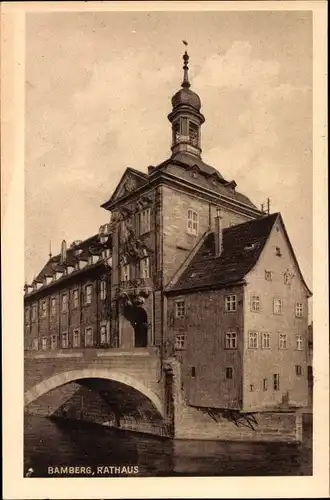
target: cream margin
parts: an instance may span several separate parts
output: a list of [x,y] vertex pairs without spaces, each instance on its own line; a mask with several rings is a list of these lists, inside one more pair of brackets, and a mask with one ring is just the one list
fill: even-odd
[[[4,500],[18,499],[147,498],[274,498],[279,497],[304,498],[327,497],[329,493],[329,420],[328,270],[327,207],[327,127],[326,74],[327,20],[326,1],[311,0],[307,1],[221,2],[85,2],[26,2],[1,4],[1,105],[2,215],[2,267],[3,395],[3,454]],[[312,10],[314,22],[314,123],[313,229],[314,247],[313,257],[314,329],[315,410],[314,415],[314,477],[246,477],[196,478],[60,479],[43,479],[23,478],[23,334],[24,233],[24,16],[26,11],[56,11],[151,10],[155,11],[260,10]]]

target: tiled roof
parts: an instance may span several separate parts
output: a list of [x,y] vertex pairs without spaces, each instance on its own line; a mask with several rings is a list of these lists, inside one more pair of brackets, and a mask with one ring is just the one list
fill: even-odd
[[[232,188],[232,183],[225,180],[217,169],[205,163],[199,158],[197,156],[185,153],[177,153],[169,159],[151,170],[151,175],[155,172],[161,170],[172,174],[200,187],[213,191],[220,195],[225,196],[255,209],[257,208],[248,197]],[[192,169],[196,166],[200,173],[195,177],[192,176]],[[175,168],[181,167],[179,175],[175,172]]]
[[176,291],[202,288],[210,286],[223,286],[243,280],[247,273],[254,267],[267,240],[275,221],[279,214],[276,213],[271,215],[250,221],[224,229],[223,234],[223,251],[219,257],[215,257],[215,233],[210,233],[206,238],[203,244],[191,262],[178,280],[168,291]]
[[[100,252],[102,245],[100,242],[98,233],[74,246],[70,246],[67,248],[65,265],[63,264],[61,262],[61,255],[59,254],[51,257],[47,262],[35,279],[35,281],[43,282],[44,278],[47,276],[52,276],[56,271],[63,272],[66,265],[74,266],[78,260],[88,260],[88,256],[91,254],[97,254]],[[77,250],[81,250],[81,253],[78,255],[74,254]]]

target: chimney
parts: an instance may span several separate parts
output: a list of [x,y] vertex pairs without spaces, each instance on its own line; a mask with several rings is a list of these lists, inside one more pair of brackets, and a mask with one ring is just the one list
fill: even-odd
[[217,208],[217,215],[215,218],[215,257],[219,257],[221,255],[223,248],[223,233],[222,220],[222,216],[220,208]]
[[66,260],[67,256],[67,245],[65,240],[63,240],[61,246],[61,256],[60,261],[62,265]]

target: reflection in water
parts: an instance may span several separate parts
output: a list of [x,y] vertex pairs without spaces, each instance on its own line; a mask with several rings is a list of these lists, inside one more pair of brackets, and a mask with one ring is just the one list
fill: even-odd
[[[311,425],[305,427],[306,438],[303,445],[292,445],[280,443],[253,443],[206,441],[173,441],[169,439],[126,431],[107,428],[92,424],[70,421],[53,421],[49,419],[30,415],[25,417],[25,450],[24,473],[32,466],[35,477],[48,477],[48,467],[72,466],[90,467],[95,476],[105,475],[134,476],[132,466],[139,466],[138,476],[202,475],[207,476],[308,475],[312,475],[311,440]],[[126,466],[128,473],[116,473],[114,468],[109,472],[111,466]],[[108,466],[102,473],[98,466]],[[65,473],[61,477],[68,477]],[[78,476],[85,474],[80,472]]]

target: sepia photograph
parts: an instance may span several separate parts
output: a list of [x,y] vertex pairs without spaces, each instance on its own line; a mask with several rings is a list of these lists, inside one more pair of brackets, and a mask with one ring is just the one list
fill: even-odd
[[40,478],[99,478],[240,477],[313,476],[314,390],[315,378],[313,316],[319,310],[314,298],[313,234],[316,222],[313,209],[315,156],[313,131],[315,116],[313,105],[315,55],[313,9],[251,9],[243,8],[198,10],[142,9],[27,9],[24,15],[24,200],[24,275],[22,283],[22,361],[24,368],[22,387],[23,455],[20,473],[25,482]]

